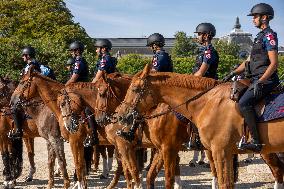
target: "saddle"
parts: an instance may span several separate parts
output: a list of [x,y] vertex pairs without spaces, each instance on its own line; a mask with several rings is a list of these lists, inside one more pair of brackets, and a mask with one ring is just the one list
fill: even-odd
[[[279,85],[275,88],[274,88],[272,92],[261,100],[260,101],[255,107],[256,113],[258,117],[258,121],[262,122],[284,117],[284,100],[281,99],[284,99],[284,90],[283,86]],[[239,80],[233,82],[231,87],[230,98],[232,100],[238,103],[239,100],[244,93],[247,89],[250,83],[249,80]]]

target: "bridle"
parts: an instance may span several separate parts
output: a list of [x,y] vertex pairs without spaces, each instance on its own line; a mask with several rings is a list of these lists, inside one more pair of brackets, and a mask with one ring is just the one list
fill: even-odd
[[104,108],[97,107],[95,108],[96,110],[97,111],[105,113],[105,117],[104,118],[107,122],[108,123],[112,122],[113,124],[114,119],[115,115],[114,117],[115,112],[113,113],[111,113],[107,110],[109,110],[109,100],[114,98],[120,105],[122,103],[121,99],[117,96],[113,88],[112,84],[111,79],[107,79],[103,78],[104,81],[107,86],[106,91],[106,95],[104,95],[100,94],[100,88],[98,88],[98,94],[100,97],[100,101],[104,100],[105,105]]
[[[175,111],[177,111],[175,110],[183,105],[184,105],[196,100],[214,88],[218,85],[222,84],[223,82],[218,83],[218,84],[211,87],[205,90],[186,100],[182,103],[168,109],[162,112],[152,115],[146,116],[148,115],[139,115],[141,114],[137,111],[137,107],[138,103],[142,100],[142,96],[146,93],[144,92],[147,91],[147,76],[143,78],[138,77],[143,83],[143,84],[140,89],[137,93],[136,98],[133,104],[130,104],[124,101],[121,103],[123,103],[130,107],[128,112],[129,112],[132,117],[133,115],[133,123],[134,125],[134,121],[139,122],[143,122],[148,119],[152,119],[169,113]],[[126,117],[123,118],[126,119]]]

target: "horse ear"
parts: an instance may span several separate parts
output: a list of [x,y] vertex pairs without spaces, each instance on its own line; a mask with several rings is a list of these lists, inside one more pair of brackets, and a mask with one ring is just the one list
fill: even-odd
[[140,76],[141,80],[142,79],[146,78],[149,74],[151,70],[151,64],[146,64],[146,65],[143,70]]

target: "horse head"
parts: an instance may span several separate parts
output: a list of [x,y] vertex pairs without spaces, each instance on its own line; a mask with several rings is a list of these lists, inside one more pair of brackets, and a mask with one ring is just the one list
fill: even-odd
[[70,133],[74,133],[78,131],[79,127],[79,119],[81,116],[82,112],[84,109],[84,107],[80,105],[82,104],[81,100],[82,100],[80,96],[77,94],[73,93],[69,93],[66,89],[63,89],[60,91],[61,95],[59,95],[57,99],[57,103],[61,111],[63,122],[65,127]]
[[157,105],[154,93],[153,92],[149,87],[150,82],[148,82],[150,75],[151,68],[149,64],[147,64],[143,70],[143,71],[139,73],[134,76],[128,89],[125,97],[123,102],[122,102],[120,106],[117,107],[116,111],[118,120],[121,124],[130,126],[143,117],[144,116],[140,115],[149,110]]
[[17,87],[14,91],[11,97],[10,104],[12,107],[13,108],[17,107],[19,105],[24,101],[26,101],[35,97],[36,95],[37,97],[37,89],[36,85],[33,81],[33,78],[35,74],[39,74],[35,72],[34,71],[34,67],[35,66],[31,65],[27,73],[24,75],[23,76],[19,83]]
[[9,79],[4,78],[0,76],[0,107],[8,106],[9,104],[10,98],[17,85],[18,84],[14,81]]
[[[109,123],[111,121],[116,108],[121,102],[124,97],[125,93],[122,86],[124,83],[118,81],[121,77],[121,75],[116,73],[114,74],[109,74],[108,77],[105,73],[97,82],[98,92],[96,100],[95,116],[97,123],[101,125],[105,125]],[[125,84],[129,86],[129,82]]]

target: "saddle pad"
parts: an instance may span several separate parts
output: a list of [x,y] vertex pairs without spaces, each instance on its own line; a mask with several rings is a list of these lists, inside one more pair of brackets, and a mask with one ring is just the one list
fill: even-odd
[[280,93],[276,94],[270,94],[269,96],[265,97],[265,106],[264,111],[260,117],[258,119],[259,122],[264,122],[272,120],[277,119],[284,117],[284,93]]

